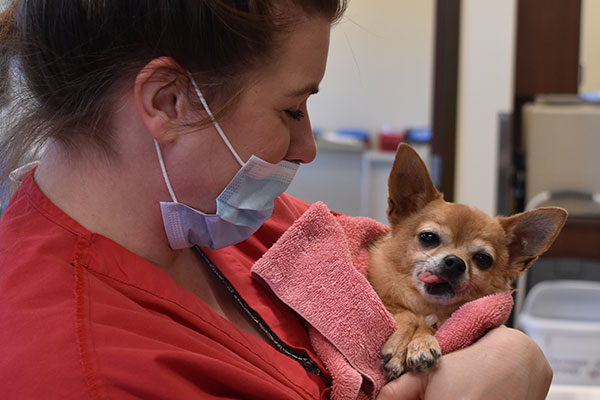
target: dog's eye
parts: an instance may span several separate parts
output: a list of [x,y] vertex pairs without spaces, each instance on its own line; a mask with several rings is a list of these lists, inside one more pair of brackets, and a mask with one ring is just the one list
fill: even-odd
[[488,255],[484,253],[478,253],[473,256],[473,259],[477,265],[480,269],[487,269],[491,267],[493,263],[493,258]]
[[434,247],[440,244],[440,239],[438,235],[434,233],[430,232],[423,232],[419,234],[419,238],[422,244],[423,244],[428,247]]

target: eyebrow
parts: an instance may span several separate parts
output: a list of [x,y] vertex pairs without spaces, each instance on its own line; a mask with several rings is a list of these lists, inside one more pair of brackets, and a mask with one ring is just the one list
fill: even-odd
[[308,95],[313,95],[319,92],[319,88],[318,84],[312,83],[300,89],[296,90],[293,91],[287,94],[288,97],[297,97],[303,95],[310,94]]

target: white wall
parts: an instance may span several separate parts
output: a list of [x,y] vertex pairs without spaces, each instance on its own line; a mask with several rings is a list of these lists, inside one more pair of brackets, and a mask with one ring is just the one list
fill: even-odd
[[[345,17],[333,28],[327,70],[318,95],[311,97],[308,104],[313,128],[333,131],[338,128],[362,128],[374,134],[384,125],[400,129],[408,127],[426,127],[430,125],[433,60],[434,0],[351,0]],[[351,215],[366,215],[385,220],[380,211],[386,207],[387,186],[369,175],[373,187],[368,190],[377,190],[381,198],[369,199],[368,207],[361,203],[363,196],[361,185],[364,177],[363,154],[356,151],[321,149],[313,163],[301,167],[287,192],[308,202],[323,201],[332,209]],[[389,174],[390,164],[387,172],[374,167],[377,177]]]
[[512,107],[516,4],[516,0],[463,0],[461,7],[461,19],[459,69],[459,84],[457,130],[457,165],[455,173],[455,185],[456,201],[477,207],[493,216],[496,211],[496,196],[498,152],[498,113],[510,111]]
[[344,127],[362,128],[372,132],[379,130],[382,125],[389,125],[400,129],[411,126],[429,126],[432,90],[433,34],[434,0],[351,0],[345,16],[333,30],[326,74],[321,86],[321,91],[308,102],[313,127],[328,130]]
[[583,0],[582,5],[582,17],[580,59],[583,69],[582,81],[580,87],[580,92],[600,92],[600,1],[596,0]]

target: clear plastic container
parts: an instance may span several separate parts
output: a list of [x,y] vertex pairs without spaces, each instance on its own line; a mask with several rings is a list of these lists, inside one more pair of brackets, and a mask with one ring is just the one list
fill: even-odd
[[566,280],[540,282],[531,289],[525,300],[523,309],[518,318],[518,326],[542,348],[554,371],[553,383],[575,385],[600,385],[600,282]]

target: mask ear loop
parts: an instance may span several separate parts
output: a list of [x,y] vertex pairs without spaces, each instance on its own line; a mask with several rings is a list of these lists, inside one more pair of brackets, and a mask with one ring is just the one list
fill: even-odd
[[163,159],[161,150],[157,141],[154,138],[154,142],[162,172],[166,185],[170,194],[172,198],[173,202],[178,202],[169,180],[166,170],[165,164]]
[[194,79],[189,71],[187,73],[198,96],[202,104],[210,118],[215,128],[218,132],[222,139],[230,150],[236,159],[239,164],[243,167],[245,163],[242,160],[238,155],[229,141],[215,118],[212,113],[204,97]]

